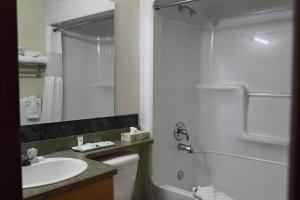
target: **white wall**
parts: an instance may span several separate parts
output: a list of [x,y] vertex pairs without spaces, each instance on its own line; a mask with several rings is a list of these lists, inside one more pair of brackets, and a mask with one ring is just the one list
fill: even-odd
[[[243,200],[261,199],[268,200],[286,200],[288,163],[289,108],[290,98],[264,97],[257,98],[246,95],[247,90],[241,86],[246,86],[249,92],[290,93],[292,34],[292,19],[273,20],[266,22],[258,22],[265,18],[277,19],[272,16],[260,16],[249,24],[249,19],[238,18],[231,21],[220,22],[220,26],[212,30],[204,29],[171,20],[161,16],[155,16],[154,59],[154,95],[153,132],[155,142],[153,148],[153,179],[155,183],[170,184],[189,190],[196,185],[212,185],[236,199]],[[184,121],[191,136],[191,141],[182,143],[191,144],[197,153],[191,155],[177,150],[177,143],[174,138],[173,131],[176,121]],[[181,181],[177,180],[177,170],[184,170],[185,178]],[[269,42],[258,42],[255,37],[259,37]]]
[[154,21],[154,13],[153,6],[154,0],[140,0],[140,12],[139,16],[140,20],[140,76],[140,113],[139,118],[142,129],[152,132],[153,122],[153,41],[154,33],[153,29]]

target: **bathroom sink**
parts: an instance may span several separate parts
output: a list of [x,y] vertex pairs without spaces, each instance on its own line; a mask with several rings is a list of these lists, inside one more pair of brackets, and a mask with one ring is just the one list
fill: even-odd
[[55,183],[69,179],[81,173],[86,170],[87,166],[88,166],[86,162],[82,160],[70,158],[47,158],[42,161],[38,163],[28,166],[22,167],[22,174],[23,188],[30,188],[35,187],[42,186]]

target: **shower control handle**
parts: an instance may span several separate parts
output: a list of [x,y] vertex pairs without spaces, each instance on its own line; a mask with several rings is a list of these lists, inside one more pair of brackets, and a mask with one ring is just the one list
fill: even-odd
[[178,134],[184,135],[185,136],[187,141],[189,140],[189,136],[186,129],[178,129]]
[[187,131],[184,123],[182,122],[178,122],[175,127],[174,132],[174,136],[177,141],[181,141],[185,136],[187,142],[189,139],[189,135]]

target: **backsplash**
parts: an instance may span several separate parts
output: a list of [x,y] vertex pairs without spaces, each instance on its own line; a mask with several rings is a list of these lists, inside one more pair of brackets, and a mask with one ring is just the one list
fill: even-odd
[[98,132],[123,128],[127,128],[131,126],[138,127],[138,114],[132,114],[130,115],[118,116],[99,118],[79,120],[61,122],[41,124],[33,125],[21,126],[20,129],[21,139],[21,143],[25,143],[43,140],[53,139],[58,138],[71,136],[90,133]]

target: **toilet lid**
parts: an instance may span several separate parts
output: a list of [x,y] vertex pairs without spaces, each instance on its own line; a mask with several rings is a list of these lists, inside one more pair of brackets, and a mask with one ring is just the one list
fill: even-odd
[[117,167],[120,166],[126,165],[130,163],[137,162],[139,159],[139,155],[137,154],[128,154],[130,155],[125,155],[116,157],[106,160],[101,163],[103,163]]

